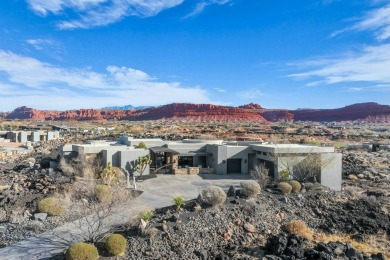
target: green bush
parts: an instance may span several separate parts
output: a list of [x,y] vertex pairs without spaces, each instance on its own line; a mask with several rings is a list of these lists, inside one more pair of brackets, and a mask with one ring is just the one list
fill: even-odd
[[285,182],[289,180],[290,178],[290,174],[288,170],[283,170],[279,172],[279,180],[283,182]]
[[121,235],[119,234],[113,234],[109,236],[106,241],[106,248],[108,252],[112,255],[117,256],[121,256],[125,254],[127,243],[126,239]]
[[226,194],[223,189],[217,186],[207,186],[202,192],[202,196],[207,203],[213,206],[216,206],[222,204],[226,201]]
[[65,202],[57,198],[51,197],[47,197],[49,198],[42,199],[38,204],[38,211],[42,213],[46,213],[50,216],[56,216],[64,214],[67,208]]
[[254,180],[247,180],[239,182],[241,187],[242,187],[243,194],[248,197],[253,197],[260,193],[261,189],[260,185]]
[[278,184],[278,188],[283,194],[287,194],[291,193],[292,189],[292,187],[289,183],[285,182],[281,182]]
[[292,187],[292,191],[293,193],[297,193],[300,192],[301,188],[301,184],[297,181],[296,180],[292,180],[288,182]]
[[177,195],[172,198],[172,203],[173,201],[174,205],[176,205],[177,210],[181,208],[182,205],[184,205],[184,197],[180,195]]
[[65,256],[66,260],[97,260],[99,257],[98,251],[96,247],[90,244],[84,243],[80,242],[82,243],[77,243],[70,246],[67,250],[65,254]]
[[95,196],[98,201],[102,203],[110,201],[112,197],[112,189],[110,186],[104,185],[97,185],[95,188]]
[[147,147],[146,144],[144,142],[140,142],[136,147],[137,148],[145,149],[146,151]]
[[146,222],[147,222],[152,219],[155,215],[155,212],[151,210],[144,210],[140,212],[139,211],[138,218],[144,220]]

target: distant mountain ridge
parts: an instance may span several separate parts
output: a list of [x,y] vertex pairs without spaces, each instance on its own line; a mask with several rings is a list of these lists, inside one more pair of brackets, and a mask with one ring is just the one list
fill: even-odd
[[123,106],[117,106],[105,107],[100,110],[141,110],[149,108],[151,108],[154,106],[138,106],[127,105]]
[[296,110],[280,109],[266,109],[257,104],[252,103],[238,107],[213,105],[214,104],[200,104],[176,103],[155,107],[149,107],[142,109],[119,109],[115,110],[107,109],[85,109],[62,111],[55,111],[41,110],[25,107],[20,107],[9,113],[0,113],[0,118],[11,119],[52,120],[130,120],[134,121],[143,120],[158,120],[162,119],[207,122],[215,121],[220,122],[259,122],[264,123],[268,122],[305,121],[329,122],[332,121],[356,121],[390,123],[390,105],[382,105],[372,102],[355,104],[335,109],[300,109]]

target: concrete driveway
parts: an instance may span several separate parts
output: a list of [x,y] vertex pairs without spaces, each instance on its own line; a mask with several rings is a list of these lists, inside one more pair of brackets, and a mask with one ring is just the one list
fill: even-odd
[[[172,205],[171,199],[175,195],[181,195],[187,200],[196,198],[201,192],[204,187],[211,185],[219,186],[226,190],[232,185],[238,187],[241,180],[251,178],[247,175],[236,174],[222,175],[207,174],[209,175],[188,175],[184,176],[166,175],[160,175],[156,178],[150,179],[139,183],[141,188],[144,192],[138,197],[130,202],[127,206],[123,207],[116,213],[107,218],[102,233],[109,231],[114,226],[126,223],[135,218],[143,208],[154,209]],[[93,215],[64,225],[55,229],[19,242],[4,248],[0,250],[0,259],[47,259],[63,252],[71,244],[85,240],[87,221],[93,218]]]

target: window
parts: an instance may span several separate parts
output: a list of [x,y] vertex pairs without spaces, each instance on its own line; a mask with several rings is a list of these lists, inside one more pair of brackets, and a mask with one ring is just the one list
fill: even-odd
[[183,157],[179,157],[178,164],[178,166],[184,167],[188,166],[189,167],[193,167],[193,157],[191,156],[181,156]]

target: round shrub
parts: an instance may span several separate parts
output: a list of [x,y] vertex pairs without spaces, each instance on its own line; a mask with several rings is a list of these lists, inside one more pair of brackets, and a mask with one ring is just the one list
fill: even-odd
[[77,243],[70,246],[67,250],[65,254],[65,256],[66,260],[97,260],[99,257],[98,251],[96,247],[90,244],[84,243],[80,242],[82,243]]
[[248,197],[253,197],[260,193],[261,189],[260,185],[254,180],[247,180],[239,182],[241,187],[242,187],[243,194]]
[[294,180],[292,180],[288,182],[292,187],[292,191],[293,193],[297,193],[301,191],[301,185],[298,181]]
[[357,181],[358,179],[359,178],[355,175],[352,174],[348,175],[348,179],[353,181]]
[[116,256],[120,256],[125,254],[127,243],[126,239],[121,235],[119,234],[113,234],[109,236],[106,241],[106,248],[108,252],[112,255]]
[[226,194],[223,189],[217,186],[207,186],[202,192],[202,197],[203,197],[205,202],[213,206],[216,206],[222,204],[226,201]]
[[42,213],[46,213],[50,216],[56,216],[64,214],[67,208],[65,202],[57,198],[51,197],[47,197],[49,198],[45,198],[38,202],[38,211]]
[[111,200],[112,196],[112,190],[110,186],[106,185],[97,185],[95,188],[95,196],[98,201],[104,203],[102,202],[107,202]]
[[281,182],[278,184],[278,188],[283,194],[287,194],[291,193],[292,189],[292,187],[289,183],[285,182]]

